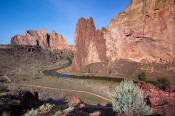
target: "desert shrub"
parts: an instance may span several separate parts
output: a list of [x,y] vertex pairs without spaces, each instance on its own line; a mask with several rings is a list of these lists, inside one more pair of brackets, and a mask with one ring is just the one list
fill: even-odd
[[134,81],[129,81],[125,80],[121,82],[119,86],[117,86],[112,94],[111,93],[112,98],[112,102],[113,110],[119,113],[124,113],[122,112],[129,113],[135,113],[139,115],[150,115],[151,113],[151,108],[150,110],[146,104],[144,95],[140,92],[139,88],[132,82]]
[[64,113],[68,113],[73,111],[75,108],[73,107],[68,107],[67,109],[63,110]]
[[81,68],[80,72],[82,73],[86,73],[84,72],[89,73],[92,71],[90,71],[92,64],[89,64],[85,66],[86,67]]
[[90,73],[90,69],[92,64],[87,64],[89,65],[85,65],[87,66],[85,67],[88,72],[89,73]]
[[45,104],[39,107],[39,112],[51,111],[55,106],[56,105],[49,104]]
[[110,68],[108,71],[108,74],[111,74],[112,72],[112,70]]
[[42,105],[37,109],[34,110],[34,109],[31,110],[24,115],[25,116],[37,116],[40,114],[38,113],[46,112],[50,112],[55,106],[56,105],[48,104],[44,104]]
[[142,72],[142,73],[138,75],[138,79],[141,81],[146,81],[147,80],[146,77],[146,72]]

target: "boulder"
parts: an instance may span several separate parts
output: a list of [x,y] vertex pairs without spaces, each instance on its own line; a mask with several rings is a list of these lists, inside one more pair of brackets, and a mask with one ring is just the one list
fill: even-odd
[[69,108],[70,107],[74,107],[79,106],[82,102],[78,96],[72,95],[72,97],[70,101],[68,103]]
[[153,109],[153,114],[158,115],[158,114],[162,116],[171,116],[175,115],[175,93],[167,92],[160,89],[156,87],[151,84],[142,84],[140,88],[140,89],[147,97],[147,103],[150,104],[150,105]]

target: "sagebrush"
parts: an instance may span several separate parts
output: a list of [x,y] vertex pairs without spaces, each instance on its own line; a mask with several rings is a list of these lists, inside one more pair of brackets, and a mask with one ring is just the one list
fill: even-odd
[[119,86],[117,86],[111,96],[112,96],[112,100],[113,110],[119,113],[124,113],[122,112],[129,113],[136,113],[138,115],[150,115],[152,111],[149,108],[146,104],[145,99],[144,94],[141,93],[139,89],[134,83],[133,81],[129,81],[125,80],[121,82]]

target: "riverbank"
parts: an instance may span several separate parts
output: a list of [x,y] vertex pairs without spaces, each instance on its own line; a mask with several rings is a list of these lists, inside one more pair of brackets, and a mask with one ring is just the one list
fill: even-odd
[[54,76],[60,78],[66,78],[81,79],[87,79],[96,80],[107,81],[120,82],[124,80],[124,78],[111,76],[104,76],[104,75],[102,76],[90,74],[82,74],[81,72],[81,75],[69,73],[61,72],[59,72],[59,70],[63,70],[68,67],[62,67],[62,68],[50,70],[47,70],[43,71],[44,74],[50,76]]
[[[102,80],[81,79],[71,79],[57,78],[53,76],[49,76],[44,74],[43,71],[48,70],[58,69],[62,68],[68,64],[69,62],[65,60],[61,59],[56,62],[48,62],[52,60],[45,61],[44,57],[41,57],[41,59],[37,59],[30,57],[23,57],[5,56],[1,56],[0,58],[1,74],[3,78],[4,74],[13,82],[1,82],[1,86],[2,84],[3,83],[5,88],[9,91],[26,90],[34,90],[40,92],[41,98],[44,99],[53,98],[57,98],[61,99],[64,98],[68,99],[74,94],[78,96],[85,102],[91,104],[100,104],[104,105],[109,103],[109,102],[99,98],[95,96],[84,93],[81,93],[73,91],[62,91],[63,89],[70,90],[84,91],[96,94],[104,97],[110,99],[110,94],[109,96],[110,91],[118,85],[118,84],[119,83]],[[57,90],[59,91],[45,89],[43,88],[36,88],[34,86],[40,86],[51,88],[56,88],[61,90]],[[21,84],[24,85],[35,85],[32,87],[29,87],[21,86]],[[1,92],[5,92],[7,91],[3,91]]]

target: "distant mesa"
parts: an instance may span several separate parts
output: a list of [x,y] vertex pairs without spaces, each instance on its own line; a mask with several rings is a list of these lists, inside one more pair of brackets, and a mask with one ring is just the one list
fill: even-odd
[[96,30],[94,23],[92,18],[88,19],[80,18],[76,26],[75,38],[73,66],[73,71],[80,71],[80,68],[88,64],[94,63],[96,62],[115,61],[119,59],[128,59],[132,61],[144,63],[150,63],[154,62],[159,63],[167,63],[175,61],[175,28],[174,30],[175,24],[175,4],[174,0],[164,0],[160,1],[156,0],[131,0],[130,6],[122,13],[118,14],[116,18],[111,20],[110,25],[100,30]]
[[11,41],[11,45],[35,45],[39,46],[45,50],[53,51],[54,50],[59,50],[68,49],[70,48],[67,42],[66,41],[66,40],[62,35],[58,34],[53,30],[52,32],[48,33],[47,33],[45,29],[44,29],[37,31],[31,30],[27,30],[25,34],[26,35],[16,35],[13,37],[12,37]]

